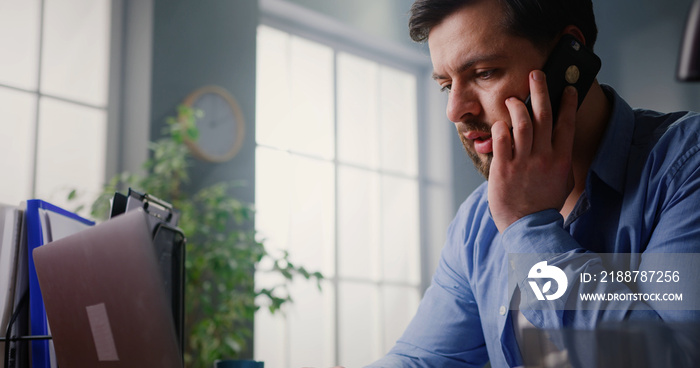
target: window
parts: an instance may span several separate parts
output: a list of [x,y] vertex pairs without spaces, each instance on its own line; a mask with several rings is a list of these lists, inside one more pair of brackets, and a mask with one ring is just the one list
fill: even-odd
[[0,171],[5,179],[0,196],[1,203],[13,204],[35,197],[47,200],[59,205],[65,205],[67,194],[73,188],[87,194],[84,201],[88,203],[100,192],[105,175],[105,160],[111,0],[23,0],[0,2],[0,46],[4,55],[0,60],[0,110],[4,112],[0,124],[0,136],[4,138],[0,148]]
[[[258,30],[256,134],[256,226],[269,248],[289,251],[291,261],[324,273],[323,291],[319,293],[314,283],[298,281],[290,291],[295,303],[282,314],[273,316],[263,307],[255,317],[255,357],[274,367],[326,366],[338,364],[350,367],[363,366],[385,354],[404,330],[417,308],[421,293],[421,255],[420,189],[423,182],[419,172],[417,85],[418,78],[415,73],[352,53],[332,45],[320,43],[261,24]],[[261,271],[256,274],[257,287],[271,286],[281,281]]]

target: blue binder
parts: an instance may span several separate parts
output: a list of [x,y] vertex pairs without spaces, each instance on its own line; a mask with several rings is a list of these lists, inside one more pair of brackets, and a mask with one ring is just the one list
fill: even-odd
[[[44,201],[36,199],[26,201],[26,221],[28,254],[29,292],[29,304],[30,334],[34,336],[49,335],[46,314],[32,255],[32,250],[46,243],[71,234],[90,226],[95,225],[93,221],[83,218],[74,213],[68,211]],[[35,340],[31,342],[30,353],[33,368],[51,368],[50,342],[46,340]]]

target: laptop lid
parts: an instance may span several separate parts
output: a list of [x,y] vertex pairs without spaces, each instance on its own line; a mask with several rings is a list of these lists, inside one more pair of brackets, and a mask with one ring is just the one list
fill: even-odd
[[140,209],[118,216],[99,225],[35,249],[33,254],[59,367],[182,367],[182,358],[178,346],[171,312],[166,296],[147,224],[146,214]]

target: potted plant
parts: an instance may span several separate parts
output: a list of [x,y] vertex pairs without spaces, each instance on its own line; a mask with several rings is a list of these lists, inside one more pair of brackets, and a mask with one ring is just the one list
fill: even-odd
[[[202,116],[200,111],[182,105],[177,107],[177,116],[167,118],[164,137],[150,144],[151,156],[142,167],[147,174],[121,173],[110,180],[91,208],[91,216],[96,219],[105,219],[109,213],[110,199],[118,189],[129,187],[151,194],[172,204],[181,214],[179,225],[186,237],[185,338],[185,361],[187,367],[209,367],[216,359],[240,357],[252,337],[252,322],[256,311],[262,304],[267,305],[272,313],[279,311],[282,306],[293,301],[287,290],[289,282],[296,276],[315,280],[319,288],[323,276],[318,272],[311,272],[290,262],[288,252],[277,255],[268,252],[252,226],[254,211],[253,207],[232,197],[228,192],[234,183],[218,183],[193,193],[183,191],[183,185],[189,181],[188,170],[193,160],[184,143],[186,137],[197,140],[196,119]],[[254,273],[263,258],[270,258],[264,263],[273,265],[267,272],[277,272],[284,277],[285,283],[270,289],[254,289]],[[69,198],[74,199],[77,193],[72,192]]]

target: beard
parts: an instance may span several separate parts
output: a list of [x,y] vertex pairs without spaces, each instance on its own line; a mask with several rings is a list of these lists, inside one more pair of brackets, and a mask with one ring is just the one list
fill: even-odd
[[[473,142],[463,136],[462,132],[458,127],[458,134],[468,156],[472,161],[478,172],[488,180],[489,177],[490,167],[493,157],[493,153],[488,153],[486,158],[484,160],[474,149]],[[477,131],[490,133],[490,127],[488,124],[478,121],[467,121],[463,123],[466,128],[465,131]]]
[[462,143],[465,149],[468,156],[472,161],[475,167],[480,174],[487,180],[489,179],[490,166],[493,158],[493,153],[488,153],[486,159],[482,159],[466,142],[466,138],[462,138]]

